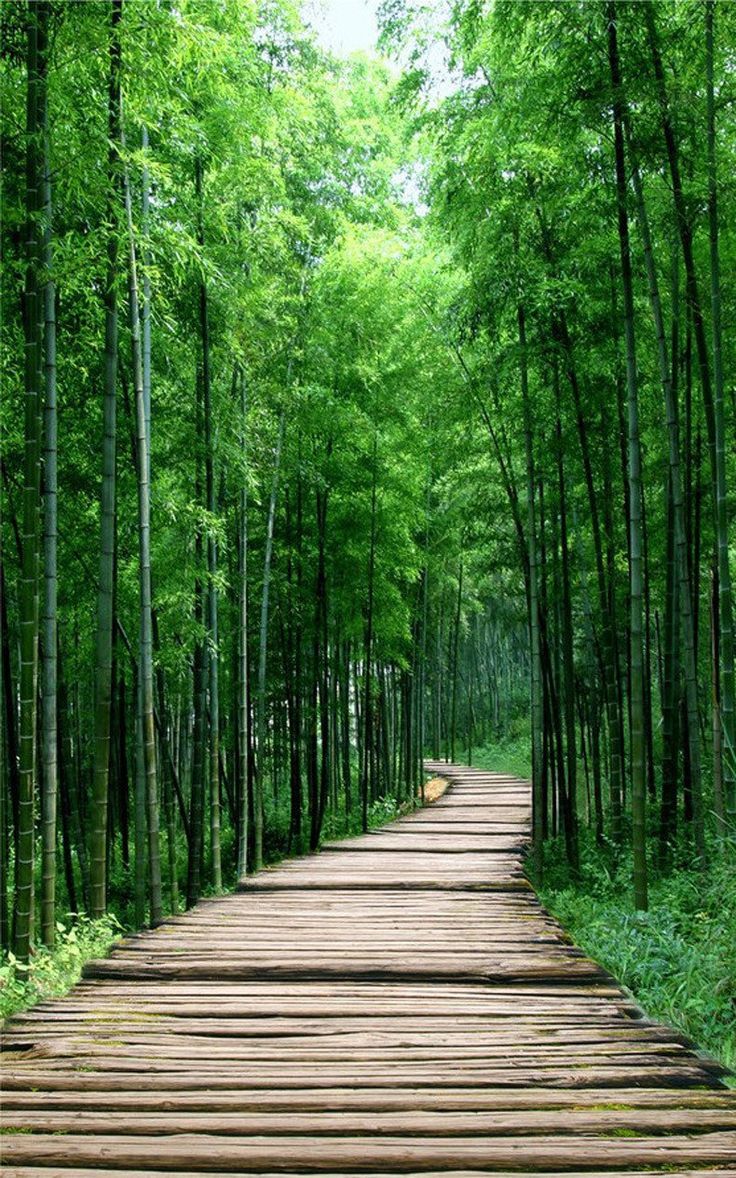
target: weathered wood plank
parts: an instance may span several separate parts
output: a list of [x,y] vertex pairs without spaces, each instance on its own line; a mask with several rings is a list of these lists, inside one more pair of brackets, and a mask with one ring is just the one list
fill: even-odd
[[[93,1169],[50,1166],[37,1167],[13,1166],[5,1169],[6,1178],[96,1178],[103,1171],[98,1166]],[[725,1175],[736,1174],[736,1167],[720,1166],[717,1170],[699,1168],[695,1170],[668,1167],[667,1174],[679,1178],[721,1178]],[[662,1174],[661,1170],[613,1170],[606,1168],[607,1178],[650,1178],[655,1173]],[[115,1168],[116,1178],[153,1178],[171,1171],[136,1170]],[[493,1171],[495,1178],[535,1178],[539,1171],[513,1169],[513,1171]],[[553,1171],[545,1170],[545,1178],[570,1178],[591,1178],[591,1171]],[[476,1178],[487,1171],[444,1171],[440,1172],[443,1178]],[[239,1178],[240,1171],[209,1171],[210,1178]],[[258,1178],[298,1178],[297,1174],[278,1173],[280,1174],[261,1174]],[[194,1178],[202,1171],[177,1170],[178,1178]],[[441,1178],[438,1172],[424,1171],[423,1178]],[[350,1178],[350,1174],[331,1173],[330,1178]],[[381,1171],[381,1178],[398,1178],[398,1175]],[[377,1174],[370,1177],[366,1171],[367,1178],[378,1178]],[[402,1172],[402,1178],[406,1178],[406,1172]]]
[[[135,1119],[135,1134],[140,1135],[206,1134],[240,1137],[340,1136],[483,1137],[544,1134],[558,1136],[603,1135],[624,1131],[644,1136],[686,1131],[699,1133],[736,1130],[736,1107],[701,1110],[695,1123],[690,1109],[668,1109],[665,1119],[660,1109],[600,1110],[568,1108],[563,1111],[484,1112],[416,1111],[401,1113],[383,1112],[379,1119],[372,1111],[363,1114],[326,1112],[310,1113],[221,1112],[185,1113],[177,1111],[155,1115],[138,1113]],[[128,1112],[43,1111],[4,1112],[4,1128],[17,1132],[65,1133],[105,1135],[130,1134],[132,1121]]]
[[548,1136],[474,1139],[377,1137],[334,1138],[300,1137],[235,1139],[192,1134],[185,1137],[152,1138],[104,1135],[9,1135],[4,1142],[5,1160],[12,1164],[83,1165],[103,1164],[108,1169],[139,1167],[168,1170],[191,1168],[205,1172],[230,1168],[250,1173],[290,1170],[307,1173],[342,1169],[357,1172],[392,1169],[402,1172],[469,1169],[484,1171],[518,1166],[540,1170],[555,1168],[619,1168],[623,1162],[631,1166],[726,1165],[733,1163],[735,1136],[731,1132],[706,1132],[695,1137],[678,1135],[640,1138],[591,1136],[578,1139],[574,1148],[577,1157],[573,1162],[571,1144],[568,1138]]
[[74,1109],[128,1110],[180,1112],[226,1112],[281,1111],[318,1113],[362,1110],[371,1112],[466,1111],[585,1109],[656,1109],[669,1115],[670,1110],[715,1109],[736,1110],[736,1091],[720,1089],[620,1088],[613,1091],[608,1088],[574,1089],[508,1086],[493,1088],[483,1086],[478,1088],[327,1088],[214,1090],[205,1088],[191,1092],[178,1089],[75,1091],[68,1092],[33,1089],[3,1092],[3,1106],[7,1109],[69,1110]]
[[[362,1069],[359,1076],[354,1069],[331,1068],[323,1077],[309,1068],[309,1087],[327,1089],[359,1083],[362,1088],[431,1088],[444,1084],[475,1089],[482,1083],[498,1086],[523,1088],[544,1086],[569,1089],[602,1088],[630,1088],[638,1082],[647,1087],[702,1088],[716,1081],[694,1058],[676,1065],[662,1064],[643,1070],[641,1065],[604,1067],[592,1065],[579,1069],[561,1067],[545,1069],[521,1066],[505,1071],[488,1068],[463,1072],[453,1068],[415,1069],[407,1071],[393,1067],[382,1073]],[[34,1061],[25,1069],[7,1066],[2,1081],[6,1089],[45,1089],[49,1091],[189,1090],[301,1088],[305,1081],[304,1071],[279,1075],[277,1080],[272,1076],[220,1065],[208,1070],[190,1068],[178,1071],[146,1067],[127,1070],[49,1069]]]

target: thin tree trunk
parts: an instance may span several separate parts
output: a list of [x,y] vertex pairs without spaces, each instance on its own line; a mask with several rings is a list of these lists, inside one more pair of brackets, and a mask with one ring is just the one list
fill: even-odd
[[[187,880],[187,908],[192,907],[200,897],[202,882],[202,849],[204,814],[206,695],[207,668],[204,644],[201,638],[197,638],[193,658],[192,691],[193,721],[189,828],[190,832]],[[205,602],[202,579],[203,571],[203,539],[201,527],[197,527],[195,539],[195,558],[196,570],[194,615],[196,629],[203,631],[205,624]],[[201,503],[202,493],[201,481],[202,413],[201,383],[198,375],[195,397],[195,426],[196,442],[195,465],[195,501]]]
[[734,630],[732,589],[729,558],[729,528],[726,477],[726,427],[724,409],[724,386],[721,315],[721,294],[713,56],[714,52],[714,0],[705,1],[708,189],[711,314],[713,368],[713,407],[715,442],[715,503],[718,570],[719,630],[717,636],[720,642],[720,723],[723,752],[722,765],[723,790],[727,817],[732,829],[736,819],[736,711],[734,669]]
[[341,732],[340,746],[341,750],[341,765],[345,812],[346,816],[350,816],[352,805],[351,754],[350,695],[350,644],[348,639],[345,644],[340,690]]
[[652,704],[652,666],[651,586],[649,556],[649,537],[645,488],[642,482],[642,548],[644,599],[644,717],[647,795],[652,802],[656,801],[656,790]]
[[136,666],[134,679],[133,694],[135,723],[134,730],[135,771],[134,788],[134,841],[135,863],[134,889],[135,921],[137,927],[142,927],[146,917],[146,897],[148,870],[147,828],[146,815],[146,781],[143,721],[142,689],[139,670]]
[[451,697],[450,722],[450,760],[454,763],[457,732],[457,706],[458,684],[458,659],[463,580],[463,563],[461,555],[458,572],[458,583],[453,631]]
[[56,292],[52,272],[52,200],[48,105],[44,95],[43,112],[43,148],[44,162],[43,201],[45,221],[43,255],[44,274],[45,426],[44,453],[44,596],[42,649],[43,663],[43,740],[42,853],[41,933],[44,944],[53,949],[55,938],[56,851],[56,821],[58,780],[57,689],[57,406],[56,383]]
[[2,737],[0,765],[0,832],[4,841],[0,852],[0,888],[3,892],[0,897],[2,922],[0,945],[4,950],[10,948],[12,933],[8,892],[10,847],[13,842],[17,860],[18,809],[19,798],[16,699],[12,676],[7,594],[2,547],[2,538],[0,537],[0,640],[1,650],[0,673],[0,685],[2,697],[2,716],[0,726]]
[[371,522],[368,579],[368,593],[366,617],[364,672],[363,742],[360,785],[362,826],[364,833],[368,828],[369,767],[371,752],[372,730],[371,666],[372,662],[374,611],[374,587],[376,540],[377,470],[377,450],[378,434],[375,428],[373,442],[372,463],[371,504]]
[[132,350],[133,381],[135,398],[138,506],[140,625],[140,679],[141,727],[144,755],[148,849],[148,872],[151,927],[157,926],[163,920],[158,793],[155,729],[150,536],[150,472],[148,426],[144,390],[137,266],[129,175],[126,166],[123,171],[124,200],[128,241],[128,270],[129,314]]
[[27,25],[26,196],[26,265],[25,298],[26,320],[25,359],[25,443],[23,489],[22,554],[19,603],[20,651],[19,799],[15,885],[14,952],[20,964],[27,964],[33,938],[35,782],[38,770],[38,702],[40,525],[41,511],[41,426],[44,390],[43,309],[41,281],[43,244],[40,218],[44,159],[39,149],[46,103],[46,54],[48,7],[43,2],[29,6]]
[[541,883],[543,863],[542,733],[543,725],[543,682],[541,658],[538,593],[538,572],[535,513],[535,480],[532,414],[528,381],[526,326],[524,305],[520,303],[517,309],[517,316],[525,444],[527,484],[527,534],[529,577],[529,626],[532,670],[531,677],[531,713],[533,802],[532,852],[535,881]]
[[559,385],[557,369],[555,364],[554,377],[557,416],[556,429],[562,585],[562,637],[567,785],[566,791],[565,832],[567,856],[573,872],[577,872],[579,868],[577,818],[577,763],[575,697],[574,644],[572,612],[572,597],[568,540],[567,511]]
[[75,848],[79,857],[83,849],[83,842],[79,837],[78,824],[74,822],[71,788],[71,778],[70,769],[71,757],[67,756],[66,749],[71,745],[71,732],[64,727],[68,723],[69,709],[69,702],[62,672],[61,648],[57,646],[58,696],[57,751],[59,798],[61,817],[63,862],[68,906],[70,911],[75,913],[79,911],[79,905],[75,878],[73,854]]
[[[204,776],[206,691],[205,656],[202,642],[198,641],[195,647],[193,661],[192,696],[194,719],[193,727],[189,826],[190,832],[188,861],[186,906],[190,908],[197,902],[201,893],[201,855],[204,809]],[[197,601],[195,615],[202,624],[201,581],[195,594]]]
[[713,755],[713,787],[714,809],[718,834],[723,837],[726,831],[723,771],[723,737],[721,719],[719,665],[720,638],[719,631],[719,608],[717,587],[718,577],[713,569],[710,599],[711,658],[711,720]]
[[237,795],[239,804],[237,859],[237,874],[240,879],[247,874],[248,820],[248,605],[247,575],[248,561],[248,480],[247,457],[247,385],[244,370],[239,372],[241,399],[240,405],[241,421],[240,445],[243,464],[243,470],[240,476],[238,567],[238,687],[237,698],[238,720],[238,746],[239,750]]
[[[221,808],[219,729],[219,658],[217,568],[217,543],[210,524],[207,540],[208,583],[207,598],[207,623],[209,635],[209,645],[207,650],[210,708],[209,773],[210,801],[210,845],[213,887],[219,891],[222,887],[221,846],[220,838]],[[202,279],[199,285],[199,317],[202,375],[205,458],[206,505],[210,520],[214,519],[217,510],[214,473],[214,435],[213,431],[210,356],[209,306],[207,283]],[[196,190],[198,209],[198,237],[200,248],[204,248],[203,171],[201,158],[196,163]]]
[[90,913],[94,918],[103,915],[106,909],[107,879],[106,860],[110,749],[110,725],[112,694],[112,656],[116,473],[116,394],[118,347],[117,285],[118,271],[118,227],[120,116],[120,87],[121,55],[119,29],[123,0],[111,0],[110,58],[108,108],[108,191],[107,214],[109,229],[107,240],[107,262],[105,284],[105,376],[103,410],[103,461],[102,476],[100,570],[97,613],[94,765],[91,800],[90,873]]
[[[669,855],[669,849],[676,830],[679,754],[678,718],[679,712],[679,625],[681,581],[679,577],[677,548],[675,539],[673,482],[671,467],[667,481],[667,539],[666,584],[664,624],[663,695],[663,745],[659,845],[659,863],[663,866]],[[684,606],[681,612],[684,620],[685,612]]]
[[[155,681],[157,701],[157,710],[154,715],[161,754],[161,788],[166,831],[168,882],[171,912],[177,914],[179,905],[179,894],[176,837],[176,819],[175,794],[180,794],[177,769],[171,749],[170,727],[167,723],[165,680],[163,667],[159,664],[155,670]],[[154,608],[151,615],[154,650],[158,655],[160,651],[160,640],[157,613]],[[188,828],[183,798],[179,796],[185,836],[188,844]]]
[[318,847],[329,787],[329,742],[328,627],[325,553],[327,518],[327,490],[317,492],[318,570],[317,575],[315,631],[316,636],[315,651],[319,650],[322,666],[314,665],[318,683],[320,722],[320,783],[317,816],[311,832],[311,850]]
[[630,541],[631,714],[632,810],[634,900],[637,908],[647,909],[646,814],[646,754],[644,732],[642,542],[641,499],[641,453],[639,433],[638,396],[634,325],[634,309],[627,204],[627,181],[624,147],[624,101],[621,90],[616,21],[616,7],[612,0],[608,5],[608,40],[609,62],[612,83],[618,226],[624,306],[628,415],[628,468],[630,495],[629,535]]
[[121,844],[121,856],[124,869],[128,870],[129,864],[128,794],[129,784],[128,773],[127,726],[125,679],[121,673],[117,688],[117,726],[118,730],[116,734],[117,752],[117,790]]
[[257,740],[256,773],[254,783],[254,871],[260,870],[263,865],[263,787],[266,738],[266,680],[269,598],[275,517],[285,419],[285,409],[280,414],[274,457],[274,462],[267,523],[260,621],[257,709]]

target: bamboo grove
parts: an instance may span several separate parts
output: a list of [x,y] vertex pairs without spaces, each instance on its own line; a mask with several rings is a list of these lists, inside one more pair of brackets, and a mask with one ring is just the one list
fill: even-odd
[[531,3],[381,4],[383,57],[325,53],[293,0],[13,1],[2,6],[4,201],[2,464],[2,943],[23,963],[69,913],[114,911],[131,928],[149,924],[281,856],[317,848],[323,835],[357,831],[421,800],[423,755],[471,761],[479,748],[528,738],[535,793],[532,869],[540,876],[546,839],[561,839],[574,870],[583,836],[632,852],[636,904],[646,907],[647,872],[730,854],[736,817],[731,515],[735,471],[733,301],[734,9],[720,1]]
[[573,873],[578,863],[581,802],[586,826],[615,849],[632,844],[634,902],[646,909],[648,866],[666,870],[675,857],[706,867],[709,856],[728,855],[736,832],[736,751],[734,717],[733,548],[730,536],[736,449],[733,326],[734,173],[733,5],[714,3],[500,3],[454,5],[444,39],[445,69],[454,89],[440,104],[433,101],[432,72],[437,70],[436,42],[420,6],[385,5],[386,35],[406,56],[403,99],[431,146],[431,208],[466,277],[454,336],[469,395],[483,420],[514,528],[519,565],[524,569],[531,656],[531,731],[535,800],[534,865],[539,879],[544,839],[561,834]]
[[[23,962],[37,936],[51,946],[58,916],[80,910],[98,918],[110,907],[131,927],[149,923],[285,853],[316,847],[323,831],[358,830],[421,795],[421,754],[428,740],[454,751],[459,697],[459,631],[473,612],[478,733],[492,720],[483,692],[499,666],[523,707],[524,622],[490,600],[488,576],[462,581],[461,534],[471,532],[449,470],[461,448],[442,400],[457,383],[441,332],[450,285],[435,290],[436,259],[422,237],[405,176],[414,164],[402,144],[385,65],[367,58],[339,64],[321,51],[293,5],[197,2],[177,5],[113,1],[82,5],[32,3],[3,6],[7,187],[3,431],[3,939]],[[496,699],[494,724],[506,723],[514,709]]]

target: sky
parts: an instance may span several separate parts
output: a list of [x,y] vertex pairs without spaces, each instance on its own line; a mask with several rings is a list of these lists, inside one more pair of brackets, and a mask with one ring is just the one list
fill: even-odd
[[344,55],[359,50],[374,50],[378,34],[376,11],[379,0],[308,0],[303,9],[308,22],[315,30],[319,41],[327,49],[340,55]]

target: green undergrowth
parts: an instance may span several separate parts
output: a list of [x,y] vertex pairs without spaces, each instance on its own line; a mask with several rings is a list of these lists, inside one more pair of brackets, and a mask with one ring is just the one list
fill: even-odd
[[83,914],[70,914],[66,922],[58,922],[56,928],[56,945],[52,951],[40,945],[35,951],[27,968],[20,965],[12,954],[3,955],[0,965],[0,1019],[5,1019],[46,999],[63,995],[80,979],[83,967],[89,960],[106,955],[123,933],[122,925],[112,913],[94,921]]
[[598,847],[587,830],[581,836],[581,867],[579,877],[574,879],[566,865],[563,846],[555,840],[546,847],[544,885],[538,890],[545,905],[563,925],[579,946],[621,982],[650,1017],[660,1019],[689,1036],[697,1045],[736,1070],[736,871],[714,854],[711,867],[705,871],[693,870],[685,846],[675,851],[672,868],[665,874],[651,874],[648,912],[637,912],[632,904],[630,855],[623,855],[616,864],[610,846]]
[[[471,750],[471,763],[473,767],[529,780],[531,776],[530,738],[528,725],[519,724],[513,725],[509,735],[480,748]],[[464,759],[458,755],[459,760]]]

